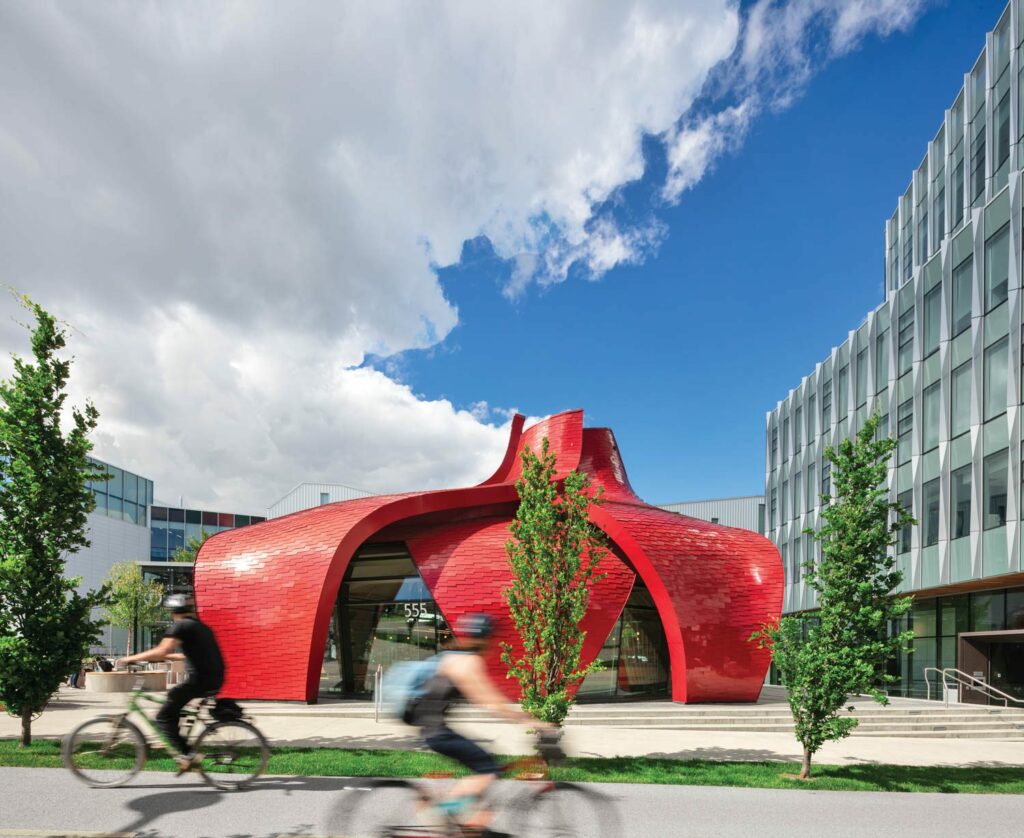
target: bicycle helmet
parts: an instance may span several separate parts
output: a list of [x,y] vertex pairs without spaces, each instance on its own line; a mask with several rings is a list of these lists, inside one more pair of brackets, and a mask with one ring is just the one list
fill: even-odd
[[163,604],[172,614],[189,614],[194,613],[195,609],[194,602],[191,597],[185,594],[171,594],[164,599]]
[[461,616],[456,622],[455,633],[463,639],[476,639],[483,640],[491,637],[494,632],[494,624],[492,619],[489,615],[481,613],[472,613]]

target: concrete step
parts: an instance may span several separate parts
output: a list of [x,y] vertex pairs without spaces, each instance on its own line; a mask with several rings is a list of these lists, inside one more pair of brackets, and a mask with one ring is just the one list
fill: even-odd
[[[917,727],[927,725],[946,725],[1024,728],[1024,720],[1020,720],[963,716],[903,718],[874,718],[866,719],[854,716],[862,727]],[[567,719],[565,723],[577,726],[589,725],[639,727],[670,725],[712,729],[736,725],[747,726],[762,726],[793,725],[792,719],[776,719],[768,720],[726,718],[711,720],[663,719],[623,720],[609,720],[602,723],[590,722],[582,723],[577,720]]]

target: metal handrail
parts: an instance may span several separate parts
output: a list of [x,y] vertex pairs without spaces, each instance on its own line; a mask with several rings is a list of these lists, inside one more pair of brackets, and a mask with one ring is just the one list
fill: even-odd
[[948,708],[949,686],[947,682],[947,677],[951,677],[955,682],[962,686],[967,686],[987,694],[989,698],[1000,699],[1004,701],[1004,707],[1008,707],[1010,700],[1020,705],[1024,705],[1024,699],[1018,698],[1002,691],[983,680],[952,667],[940,669],[936,667],[925,667],[924,672],[928,699],[931,699],[931,681],[928,676],[929,672],[935,672],[941,676],[944,696],[944,703]]
[[375,671],[374,682],[374,707],[375,723],[379,723],[380,712],[382,705],[382,681],[383,667],[379,663]]

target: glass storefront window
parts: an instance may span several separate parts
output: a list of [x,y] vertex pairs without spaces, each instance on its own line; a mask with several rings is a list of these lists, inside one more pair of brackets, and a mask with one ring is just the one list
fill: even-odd
[[1005,596],[1003,590],[999,592],[972,594],[970,600],[971,622],[971,631],[985,631],[1002,630],[1005,625]]
[[1006,629],[1024,629],[1024,588],[1013,589],[1008,590],[1006,596]]
[[941,617],[941,634],[946,637],[954,637],[960,633],[968,630],[968,609],[966,596],[946,597],[940,601]]
[[936,635],[937,622],[936,609],[936,604],[934,600],[927,600],[914,603],[912,610],[912,624],[915,637],[928,637]]

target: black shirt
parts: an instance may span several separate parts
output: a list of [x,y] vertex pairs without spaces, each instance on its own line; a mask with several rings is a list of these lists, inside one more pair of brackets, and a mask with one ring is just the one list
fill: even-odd
[[197,682],[209,690],[217,690],[222,686],[224,675],[224,662],[214,634],[210,628],[194,617],[188,617],[174,621],[165,636],[178,640],[186,659],[186,669],[190,679]]

